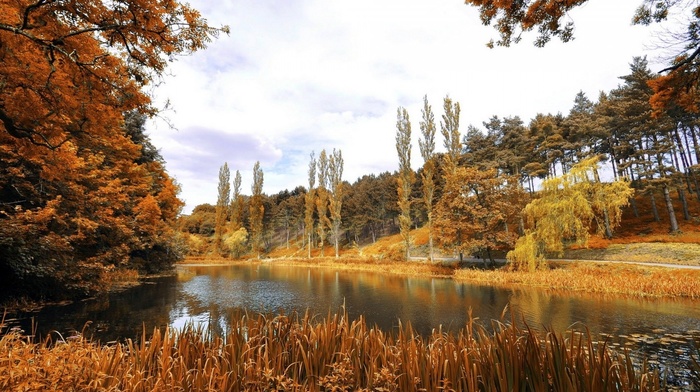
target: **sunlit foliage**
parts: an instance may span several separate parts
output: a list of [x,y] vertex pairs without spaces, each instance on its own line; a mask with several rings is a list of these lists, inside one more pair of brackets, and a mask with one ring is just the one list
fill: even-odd
[[525,206],[524,213],[529,228],[525,236],[519,239],[514,251],[508,253],[508,259],[512,264],[513,268],[531,270],[544,267],[543,257],[548,254],[561,255],[566,244],[586,245],[592,225],[596,221],[599,232],[604,229],[605,213],[611,230],[620,223],[621,209],[628,204],[633,192],[628,182],[622,179],[607,183],[598,181],[595,174],[598,162],[597,156],[582,161],[572,167],[569,172],[561,176],[548,179],[543,182],[542,189],[537,198]]
[[411,126],[409,116],[407,110],[400,106],[397,110],[396,135],[396,148],[399,160],[399,173],[397,190],[398,194],[398,204],[400,211],[399,222],[400,230],[404,243],[406,261],[410,256],[410,246],[411,242],[410,238],[411,220],[411,193],[412,185],[415,179],[415,174],[410,167],[411,153]]

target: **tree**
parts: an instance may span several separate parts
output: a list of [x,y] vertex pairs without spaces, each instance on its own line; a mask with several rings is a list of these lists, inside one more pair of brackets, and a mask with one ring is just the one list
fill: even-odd
[[319,239],[319,244],[322,258],[324,255],[324,248],[326,236],[326,228],[330,227],[330,221],[328,217],[328,204],[329,196],[328,192],[329,170],[329,161],[325,149],[320,152],[317,164],[318,184],[316,191],[316,205],[318,216],[318,225],[317,227]]
[[263,218],[265,210],[263,203],[263,196],[262,192],[263,186],[263,172],[260,166],[260,162],[258,160],[253,167],[253,182],[251,188],[252,194],[250,202],[250,220],[252,251],[256,254],[258,259],[260,259],[263,242]]
[[239,170],[236,171],[232,185],[233,185],[233,190],[230,211],[230,223],[231,231],[234,232],[243,226],[243,220],[244,200],[242,194],[241,195],[242,178]]
[[[692,111],[697,111],[700,97],[698,93],[698,83],[700,79],[700,35],[697,31],[700,20],[700,7],[696,2],[687,0],[640,0],[641,3],[632,19],[633,24],[645,25],[666,20],[673,13],[675,19],[684,19],[679,15],[685,15],[686,31],[671,31],[665,39],[664,46],[676,48],[677,52],[669,66],[659,71],[662,76],[650,82],[654,92],[650,101],[656,113],[660,113],[674,103]],[[545,45],[554,37],[559,37],[564,43],[573,39],[574,23],[570,21],[563,23],[569,11],[586,3],[589,0],[572,0],[568,1],[552,0],[524,1],[465,0],[466,4],[479,8],[481,20],[485,25],[494,25],[500,34],[500,38],[495,44],[501,46],[508,46],[521,41],[522,33],[537,29],[539,34],[534,43],[539,48]],[[488,43],[489,48],[494,46],[493,40]]]
[[419,140],[419,147],[421,155],[424,161],[423,170],[421,174],[422,183],[423,199],[426,207],[428,220],[429,248],[429,260],[434,263],[433,240],[433,204],[435,189],[434,175],[435,169],[434,155],[436,126],[435,125],[434,116],[431,105],[428,102],[427,95],[425,95],[423,100],[422,119],[420,123],[420,127],[423,138]]
[[220,30],[210,28],[196,10],[175,1],[101,2],[17,1],[0,4],[0,145],[0,274],[0,295],[24,295],[47,298],[85,296],[100,288],[100,278],[114,269],[125,268],[153,271],[166,267],[182,256],[182,249],[171,227],[183,204],[177,198],[178,184],[167,175],[162,161],[143,131],[143,117],[157,114],[144,87],[158,80],[172,57],[200,49]]
[[524,236],[518,239],[514,250],[508,253],[507,258],[515,269],[535,270],[546,266],[545,256],[550,253],[561,255],[565,244],[586,245],[589,237],[589,232],[593,222],[597,222],[599,234],[605,228],[601,223],[604,218],[603,211],[607,211],[611,231],[620,223],[622,207],[626,206],[633,192],[626,180],[619,179],[609,183],[603,183],[596,180],[598,158],[594,157],[582,161],[572,167],[570,171],[562,176],[548,179],[543,182],[539,197],[526,206],[524,212],[529,228]]
[[340,231],[342,220],[341,214],[343,201],[343,186],[342,177],[344,161],[343,162],[342,152],[334,149],[329,161],[329,180],[331,196],[330,199],[330,211],[332,224],[331,228],[333,241],[335,246],[335,257],[339,258],[339,243]]
[[460,157],[462,152],[462,146],[459,128],[460,110],[460,106],[458,102],[453,103],[450,97],[446,96],[443,101],[444,114],[442,115],[441,128],[441,133],[443,136],[445,149],[447,150],[446,156],[448,161],[449,172],[458,166]]
[[311,258],[311,252],[313,241],[313,233],[314,221],[313,217],[314,209],[315,191],[314,187],[316,179],[316,167],[317,163],[313,153],[311,151],[308,174],[308,179],[309,187],[305,197],[305,217],[304,219],[308,250],[308,258]]
[[436,206],[435,228],[438,233],[438,241],[448,248],[456,249],[459,253],[480,254],[486,264],[486,257],[490,260],[492,266],[495,265],[493,250],[510,250],[518,236],[509,229],[508,223],[516,220],[526,198],[525,193],[516,177],[512,176],[498,175],[496,169],[482,170],[472,167],[459,167],[446,175],[446,184],[441,198]]
[[398,205],[400,210],[399,223],[401,235],[404,241],[406,262],[410,257],[411,202],[410,198],[412,185],[414,181],[414,173],[410,167],[411,151],[411,126],[408,113],[404,107],[397,108],[396,139],[396,148],[399,159],[398,196]]
[[230,172],[226,161],[219,171],[218,195],[216,207],[215,230],[215,237],[214,241],[215,247],[215,251],[220,254],[223,254],[222,244],[222,240],[227,220],[230,201]]

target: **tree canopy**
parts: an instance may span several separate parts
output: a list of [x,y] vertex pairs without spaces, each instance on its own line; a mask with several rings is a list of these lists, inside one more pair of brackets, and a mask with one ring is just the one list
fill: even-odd
[[23,294],[38,297],[67,297],[89,293],[98,287],[102,275],[114,269],[129,267],[151,272],[169,265],[184,253],[171,226],[183,204],[177,197],[179,187],[165,170],[163,161],[148,139],[144,129],[145,117],[157,113],[144,89],[161,75],[171,57],[200,49],[222,30],[209,27],[196,10],[175,1],[148,0],[111,2],[20,0],[1,2],[0,7],[0,195],[0,294]]

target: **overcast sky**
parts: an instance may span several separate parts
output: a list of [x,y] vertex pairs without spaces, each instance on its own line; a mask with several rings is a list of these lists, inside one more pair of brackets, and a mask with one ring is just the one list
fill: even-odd
[[[167,99],[172,109],[163,113],[175,129],[158,119],[148,124],[148,132],[166,160],[168,172],[181,184],[186,215],[199,203],[216,203],[219,168],[227,161],[232,173],[239,169],[243,179],[243,193],[250,194],[253,164],[259,160],[264,173],[264,192],[269,194],[307,184],[309,153],[341,148],[345,162],[344,179],[353,182],[363,174],[397,170],[399,164],[395,149],[396,109],[401,106],[408,108],[413,128],[413,168],[422,164],[417,145],[423,95],[427,94],[438,121],[442,113],[442,100],[446,94],[462,106],[460,130],[471,124],[480,127],[490,116],[520,116],[526,124],[536,113],[568,113],[579,90],[595,101],[600,91],[608,91],[619,84],[618,77],[627,74],[633,56],[648,55],[652,69],[660,69],[656,53],[650,50],[655,41],[652,28],[631,26],[630,20],[640,0],[592,0],[568,16],[576,24],[575,41],[565,44],[554,40],[544,48],[534,48],[535,34],[526,35],[521,43],[508,48],[488,49],[485,44],[497,35],[495,29],[481,25],[477,10],[458,0],[248,0],[194,0],[190,3],[214,26],[229,25],[232,33],[211,43],[208,49],[172,62],[171,73],[155,91],[156,102],[162,106]],[[438,150],[442,148],[442,138],[437,139]]]

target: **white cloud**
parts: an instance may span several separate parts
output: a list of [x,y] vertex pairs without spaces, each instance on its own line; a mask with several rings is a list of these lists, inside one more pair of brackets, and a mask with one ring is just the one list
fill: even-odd
[[229,24],[232,36],[218,38],[208,49],[173,62],[172,75],[156,90],[157,103],[169,98],[175,111],[166,114],[179,131],[172,130],[162,124],[150,124],[151,136],[168,163],[168,169],[181,183],[188,213],[196,204],[215,201],[218,168],[225,162],[242,173],[246,192],[254,161],[260,159],[265,176],[265,192],[272,193],[306,184],[310,151],[342,149],[345,160],[345,178],[351,181],[364,174],[396,169],[398,165],[394,145],[396,107],[405,106],[410,112],[414,133],[414,166],[419,164],[417,145],[422,96],[427,93],[439,121],[443,97],[448,94],[462,105],[462,130],[470,124],[479,125],[493,115],[506,116],[519,115],[526,122],[538,112],[568,112],[575,95],[581,89],[594,101],[600,90],[610,90],[618,84],[617,76],[626,74],[633,56],[645,54],[644,43],[653,42],[651,29],[628,26],[638,0],[592,1],[570,13],[576,25],[576,40],[566,44],[552,42],[543,50],[530,45],[535,35],[527,35],[519,46],[489,50],[484,44],[497,34],[493,28],[481,26],[476,10],[457,0],[360,0],[341,2],[319,0],[210,2],[199,0],[191,2],[214,25]]

